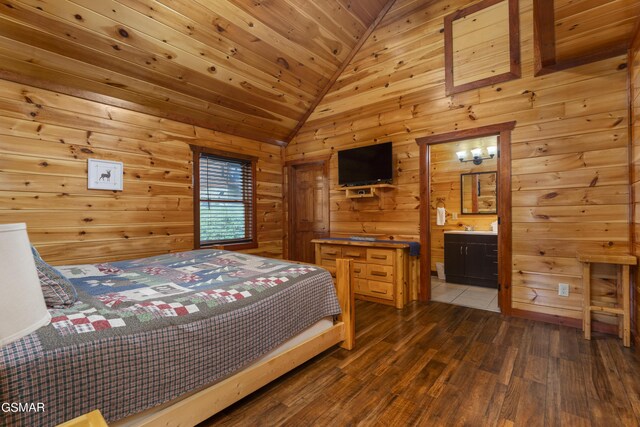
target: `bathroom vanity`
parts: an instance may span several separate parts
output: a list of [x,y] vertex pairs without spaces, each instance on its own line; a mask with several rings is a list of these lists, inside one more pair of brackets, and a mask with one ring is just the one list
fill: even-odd
[[473,285],[498,289],[498,255],[497,233],[490,231],[445,231],[444,235],[445,273],[447,282]]

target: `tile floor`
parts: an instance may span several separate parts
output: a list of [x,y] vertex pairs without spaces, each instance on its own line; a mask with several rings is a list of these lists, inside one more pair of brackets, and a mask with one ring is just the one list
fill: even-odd
[[496,312],[500,312],[498,305],[498,293],[497,289],[493,289],[474,286],[448,283],[440,279],[436,276],[432,276],[431,281],[431,299],[435,301],[447,303]]

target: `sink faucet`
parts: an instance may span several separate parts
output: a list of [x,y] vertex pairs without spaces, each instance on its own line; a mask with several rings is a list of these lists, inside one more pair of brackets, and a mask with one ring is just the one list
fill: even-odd
[[475,228],[471,225],[465,225],[464,228],[465,231],[473,231],[474,229]]

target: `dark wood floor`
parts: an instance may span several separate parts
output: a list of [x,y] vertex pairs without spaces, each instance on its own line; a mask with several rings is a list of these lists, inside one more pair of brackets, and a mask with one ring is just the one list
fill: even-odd
[[391,425],[543,426],[640,425],[640,358],[635,349],[625,349],[614,336],[595,334],[592,341],[585,341],[579,330],[514,318],[505,318],[499,314],[440,303],[413,303],[403,310],[357,301],[357,345],[355,350],[331,349],[290,373],[205,422],[202,426],[290,425],[294,426]]

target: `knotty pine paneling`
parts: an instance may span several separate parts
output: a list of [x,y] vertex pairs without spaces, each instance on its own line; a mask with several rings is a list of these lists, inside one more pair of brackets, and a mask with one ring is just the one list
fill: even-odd
[[[497,145],[494,138],[488,138],[494,141],[490,143],[484,142],[476,144],[471,141],[454,142],[434,145],[431,148],[431,197],[430,201],[431,217],[431,271],[436,271],[436,262],[444,262],[444,231],[463,230],[465,226],[471,226],[476,230],[490,230],[492,222],[496,221],[498,215],[485,215],[461,214],[461,186],[460,175],[464,173],[488,172],[497,170],[497,158],[485,160],[479,166],[469,162],[461,163],[456,156],[456,152],[463,150],[468,151],[476,146],[483,147],[490,145]],[[445,226],[436,225],[436,207],[441,205],[437,199],[444,198],[444,203],[447,213]],[[457,214],[457,219],[453,219],[453,213]]]
[[554,0],[554,23],[556,58],[561,61],[565,59],[577,58],[604,49],[616,49],[620,46],[627,46],[632,37],[640,10],[640,4],[635,0],[588,0],[584,1]]
[[258,2],[247,0],[101,0],[7,0],[0,10],[0,76],[18,82],[75,95],[256,140],[277,143],[285,140],[324,90],[389,0],[368,0],[361,5],[349,0],[328,0],[320,2],[297,0]]
[[[193,144],[260,157],[257,166],[258,248],[247,252],[273,257],[282,257],[282,173],[281,148],[271,145],[145,114],[130,111],[7,81],[0,80],[0,223],[26,222],[31,240],[46,260],[54,264],[96,262],[132,258],[193,249],[192,154],[188,144]],[[87,158],[120,161],[124,163],[124,192],[87,190]]]
[[[482,9],[464,17],[453,20],[452,25],[452,51],[453,85],[458,86],[510,72],[509,27],[509,2],[504,1]],[[492,59],[488,62],[486,58]]]
[[[581,271],[574,251],[584,249],[612,253],[629,252],[628,122],[626,55],[535,78],[533,67],[533,13],[531,0],[520,0],[522,78],[449,96],[444,91],[443,21],[445,14],[471,4],[464,0],[421,2],[398,0],[314,112],[286,152],[286,160],[329,154],[337,150],[391,140],[394,145],[395,189],[379,201],[349,202],[338,190],[331,193],[331,231],[339,235],[371,234],[385,238],[418,240],[419,178],[417,137],[515,120],[517,124],[512,134],[512,194],[515,217],[513,223],[513,307],[533,312],[581,318],[581,308],[575,303],[581,296]],[[572,291],[568,299],[557,296],[557,282],[571,283]],[[613,290],[605,281],[594,288],[600,296]],[[335,172],[330,181],[336,186]]]
[[[630,87],[629,96],[631,124],[630,126],[631,134],[632,163],[631,178],[632,205],[633,241],[632,253],[640,258],[640,217],[637,216],[640,214],[640,29],[636,34],[635,38],[629,53],[629,73]],[[633,281],[632,282],[635,286],[634,292],[635,312],[635,326],[636,340],[640,335],[640,268],[636,267],[633,271],[635,272]]]

